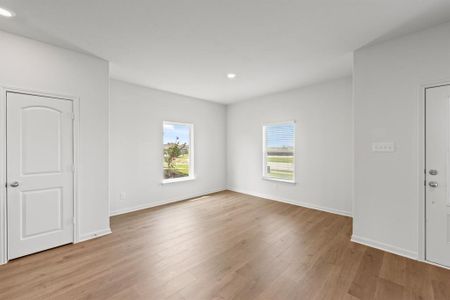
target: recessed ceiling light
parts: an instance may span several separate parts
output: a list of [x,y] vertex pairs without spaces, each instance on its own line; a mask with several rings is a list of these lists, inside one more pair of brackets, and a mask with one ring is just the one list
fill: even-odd
[[7,18],[14,17],[15,15],[15,13],[4,8],[1,8],[0,6],[0,16],[7,17]]
[[234,79],[236,76],[236,74],[232,73],[228,73],[227,76],[229,79]]

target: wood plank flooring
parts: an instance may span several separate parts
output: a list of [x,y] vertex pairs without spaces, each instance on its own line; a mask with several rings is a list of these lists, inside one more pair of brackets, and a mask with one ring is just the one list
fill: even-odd
[[351,226],[350,218],[276,202],[227,191],[200,198],[114,217],[111,221],[113,234],[74,245],[65,246],[18,259],[0,267],[0,299],[362,299],[450,299],[450,271],[350,242]]

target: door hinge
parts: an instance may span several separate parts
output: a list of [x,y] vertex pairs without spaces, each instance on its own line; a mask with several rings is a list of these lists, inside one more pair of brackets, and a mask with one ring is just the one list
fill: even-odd
[[76,165],[71,165],[71,169],[72,173],[74,173],[76,169],[75,166]]

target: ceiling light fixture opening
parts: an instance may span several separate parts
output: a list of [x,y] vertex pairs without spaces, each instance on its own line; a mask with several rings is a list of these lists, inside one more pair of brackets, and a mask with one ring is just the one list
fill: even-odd
[[0,7],[0,16],[7,17],[7,18],[14,17],[15,15],[15,13],[11,11],[4,8]]
[[227,78],[232,79],[234,79],[237,75],[233,73],[228,73],[227,76]]

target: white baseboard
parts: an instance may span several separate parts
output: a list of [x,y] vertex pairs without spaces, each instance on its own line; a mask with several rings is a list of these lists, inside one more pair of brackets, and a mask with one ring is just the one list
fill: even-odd
[[351,241],[353,242],[361,244],[381,250],[402,256],[406,257],[411,259],[418,260],[418,253],[405,249],[395,246],[365,238],[353,235],[352,234]]
[[111,229],[110,228],[106,228],[101,230],[85,234],[81,235],[80,236],[78,241],[77,242],[77,243],[100,237],[108,234],[112,233]]
[[158,201],[146,203],[141,205],[131,207],[123,208],[116,210],[110,212],[110,216],[114,216],[132,212],[140,210],[159,206],[172,203],[183,201],[188,199],[195,198],[222,191],[227,190],[224,188],[220,189],[214,190],[208,192],[197,194],[192,195],[187,197],[170,199],[162,201]]
[[422,259],[419,259],[419,261],[435,266],[440,267],[445,269],[450,270],[450,267],[436,263]]
[[318,205],[300,201],[295,200],[282,197],[265,194],[256,192],[249,191],[237,189],[228,186],[228,190],[244,194],[246,194],[275,201],[286,203],[294,205],[313,209],[327,212],[331,213],[345,216],[352,217],[352,213],[347,211],[331,208]]

